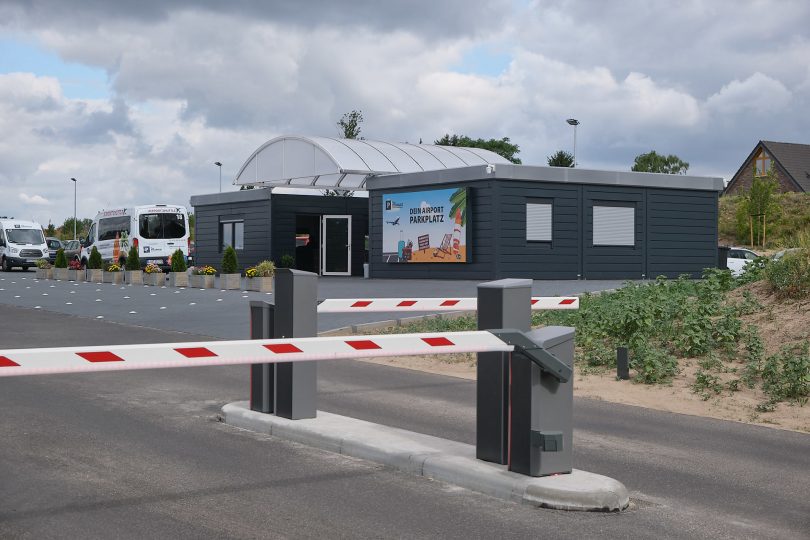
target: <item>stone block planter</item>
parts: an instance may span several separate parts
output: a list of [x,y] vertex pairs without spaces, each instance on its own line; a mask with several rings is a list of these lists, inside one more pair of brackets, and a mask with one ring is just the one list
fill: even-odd
[[215,275],[196,275],[192,274],[190,277],[190,283],[191,287],[196,288],[202,289],[213,288],[215,283]]
[[144,283],[143,277],[144,273],[140,269],[135,271],[124,271],[125,277],[125,282],[130,285],[143,285]]
[[119,284],[123,284],[124,277],[124,273],[120,271],[111,272],[103,271],[103,282],[106,283]]
[[36,268],[36,278],[41,280],[44,279],[53,279],[53,268]]
[[78,270],[68,269],[68,281],[77,281],[82,282],[86,280],[86,275],[85,270]]
[[220,288],[223,290],[237,290],[241,289],[241,274],[236,273],[234,274],[220,274]]
[[169,286],[174,287],[189,287],[189,275],[185,272],[169,272]]
[[252,278],[247,278],[247,290],[267,293],[273,291],[273,277],[256,277]]
[[166,282],[166,275],[163,273],[149,273],[151,274],[144,273],[143,278],[143,282],[145,285],[156,286],[164,286]]
[[68,275],[69,269],[65,268],[53,268],[54,272],[53,275],[54,279],[59,280],[68,280]]
[[100,269],[87,269],[87,281],[94,283],[103,283],[103,271]]

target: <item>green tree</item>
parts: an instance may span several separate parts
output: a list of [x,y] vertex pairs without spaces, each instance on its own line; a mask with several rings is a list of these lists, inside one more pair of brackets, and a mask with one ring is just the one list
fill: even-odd
[[87,265],[89,269],[101,269],[103,262],[100,253],[95,245],[91,248],[91,251]]
[[238,263],[237,254],[235,250],[232,246],[228,245],[223,254],[222,263],[222,274],[232,274],[237,273],[238,269]]
[[558,150],[557,152],[547,157],[547,161],[549,166],[557,167],[561,167],[574,168],[574,159],[572,154],[566,151],[562,150]]
[[131,271],[141,270],[140,260],[139,259],[138,248],[134,245],[132,245],[129,250],[126,261],[125,266],[126,270]]
[[776,197],[778,181],[775,169],[771,166],[765,176],[757,176],[756,168],[754,167],[752,184],[750,189],[743,192],[741,202],[738,206],[736,214],[737,234],[738,241],[750,243],[752,235],[755,243],[763,236],[763,215],[765,221],[778,219],[781,209]]
[[[74,235],[74,221],[73,217],[67,218],[59,229],[58,235],[62,240],[73,239]],[[85,218],[83,219],[78,219],[77,222],[76,232],[77,238],[82,238],[86,236],[92,223],[92,219]]]
[[678,156],[670,154],[666,156],[659,154],[653,150],[647,153],[638,155],[635,159],[634,164],[630,171],[639,172],[647,172],[685,175],[689,167],[689,163],[681,160]]
[[56,229],[52,222],[49,219],[49,223],[48,226],[45,231],[45,235],[49,237],[54,237],[56,234]]
[[361,130],[361,125],[364,120],[361,110],[352,110],[351,112],[345,113],[337,123],[337,125],[340,129],[340,134],[347,139],[364,139],[360,136]]
[[187,268],[185,257],[181,249],[177,249],[171,256],[171,272],[186,272]]
[[54,265],[57,268],[63,269],[68,267],[67,259],[63,249],[60,248],[57,252]]
[[486,140],[481,138],[473,139],[465,135],[453,135],[445,134],[443,137],[435,141],[434,144],[443,146],[472,147],[485,149],[496,153],[515,164],[521,164],[521,160],[515,156],[520,152],[519,146],[511,143],[509,137],[504,137],[501,139],[490,139]]

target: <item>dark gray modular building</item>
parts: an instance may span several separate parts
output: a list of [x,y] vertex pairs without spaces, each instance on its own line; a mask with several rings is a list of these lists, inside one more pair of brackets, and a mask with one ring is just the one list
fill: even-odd
[[262,188],[240,191],[192,196],[191,203],[195,212],[195,264],[213,266],[220,270],[223,251],[227,245],[233,245],[237,251],[240,266],[245,268],[264,260],[273,260],[277,265],[285,254],[293,256],[299,269],[329,275],[363,275],[363,265],[366,260],[366,236],[368,228],[368,199],[359,197],[326,197],[317,192],[312,195],[279,194]]
[[[483,149],[317,137],[278,137],[259,147],[244,163],[233,181],[238,185],[311,188],[316,196],[294,195],[263,189],[194,196],[190,201],[195,210],[197,263],[219,266],[224,246],[235,245],[243,268],[266,258],[279,262],[284,254],[294,255],[296,268],[328,275],[361,275],[367,261],[371,278],[419,278],[488,280],[509,277],[541,279],[638,279],[687,274],[698,278],[704,269],[718,265],[718,197],[723,188],[723,179],[672,175],[514,165],[498,155]],[[319,189],[368,191],[368,198],[321,196]]]
[[[722,179],[655,174],[496,164],[408,174],[380,176],[368,179],[370,215],[370,277],[378,278],[494,279],[512,277],[539,279],[639,279],[688,274],[697,278],[705,268],[718,266],[718,196],[723,187]],[[437,193],[449,189],[455,198],[464,200],[466,214],[458,239],[463,248],[453,259],[453,250],[436,249],[437,240],[427,239],[429,228],[424,225],[409,237],[406,232],[397,239],[392,210],[408,209],[408,200],[431,201],[427,208],[443,208],[432,201],[453,202]],[[401,220],[425,220],[423,201],[421,210],[410,206],[410,215],[403,215]],[[427,219],[441,217],[454,221],[450,212],[429,212]],[[451,225],[436,226],[446,240]],[[405,247],[395,253],[394,241]],[[414,256],[414,249],[423,253],[421,257]]]

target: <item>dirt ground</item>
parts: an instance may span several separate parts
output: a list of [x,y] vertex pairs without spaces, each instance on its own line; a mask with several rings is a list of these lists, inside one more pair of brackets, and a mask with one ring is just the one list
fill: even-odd
[[[724,391],[718,395],[712,394],[707,399],[691,390],[698,367],[695,359],[680,359],[679,364],[681,371],[669,385],[648,385],[625,381],[617,381],[613,372],[584,372],[577,367],[574,385],[575,396],[584,397],[672,412],[754,424],[776,428],[810,433],[810,402],[802,406],[780,402],[772,412],[758,412],[756,407],[767,400],[760,388],[750,389],[741,383],[737,392]],[[734,301],[741,301],[744,291],[750,291],[762,305],[762,309],[756,313],[742,317],[745,324],[757,324],[768,355],[777,352],[783,345],[796,343],[810,338],[810,300],[799,302],[781,301],[767,294],[763,283],[754,283],[733,291],[729,297]],[[460,354],[458,355],[388,358],[371,358],[369,362],[474,380],[476,368],[474,355]],[[739,376],[732,373],[715,373],[724,383]],[[733,360],[724,364],[730,368],[743,366],[742,362]]]

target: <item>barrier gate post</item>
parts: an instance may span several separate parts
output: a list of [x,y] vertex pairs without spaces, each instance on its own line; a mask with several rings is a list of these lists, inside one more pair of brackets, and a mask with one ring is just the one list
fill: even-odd
[[[265,413],[273,413],[275,409],[275,364],[250,364],[250,410]],[[273,337],[274,305],[264,301],[250,301],[250,339],[268,339]]]
[[[317,274],[294,269],[280,269],[276,271],[274,296],[275,300],[273,331],[273,338],[310,337],[317,337]],[[276,363],[276,415],[290,419],[316,418],[317,371],[317,362]]]
[[[477,353],[476,446],[476,457],[482,460],[502,464],[508,463],[509,364],[504,353]],[[532,279],[503,279],[479,284],[477,305],[478,323],[478,330],[488,330],[510,328],[525,331],[530,330]]]

